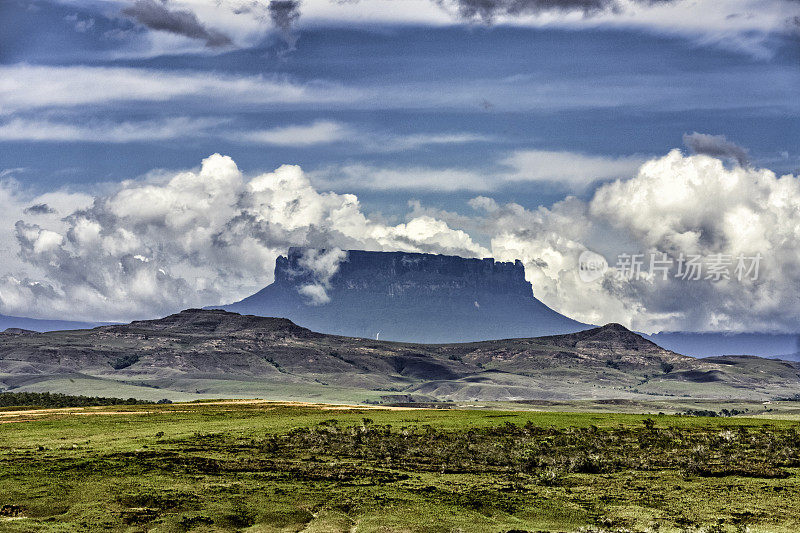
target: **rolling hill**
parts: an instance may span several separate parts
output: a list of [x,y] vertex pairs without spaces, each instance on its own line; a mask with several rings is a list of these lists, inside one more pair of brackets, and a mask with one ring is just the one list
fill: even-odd
[[409,400],[509,400],[605,398],[672,398],[765,399],[793,396],[800,388],[800,369],[796,363],[745,356],[732,356],[696,359],[668,351],[615,323],[566,335],[448,344],[412,344],[319,334],[285,319],[241,315],[220,310],[193,309],[159,319],[81,330],[40,333],[20,331],[0,335],[0,389],[22,391],[54,391],[98,395],[133,396],[147,399],[233,396],[326,401],[372,402]]

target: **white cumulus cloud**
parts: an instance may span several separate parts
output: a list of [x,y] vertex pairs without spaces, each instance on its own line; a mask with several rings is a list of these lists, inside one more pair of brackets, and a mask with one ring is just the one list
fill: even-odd
[[[596,323],[616,321],[644,331],[681,330],[797,331],[796,317],[800,310],[800,258],[795,245],[800,239],[800,179],[794,175],[777,176],[769,170],[738,167],[728,169],[720,160],[705,155],[685,156],[676,150],[663,157],[647,161],[632,179],[615,181],[599,187],[588,202],[569,197],[549,208],[528,210],[514,204],[500,206],[488,199],[475,200],[474,206],[489,213],[486,222],[493,234],[491,249],[496,258],[524,260],[537,297],[571,317]],[[636,280],[617,279],[612,268],[598,283],[581,282],[577,268],[579,255],[586,250],[602,253],[613,267],[621,254],[643,254],[643,273],[649,270],[650,253],[676,261],[666,281],[659,276]],[[757,280],[683,280],[675,276],[680,256],[697,255],[710,261],[719,256],[732,259],[731,274],[737,257],[763,256]]]
[[[273,172],[247,179],[231,158],[215,154],[204,160],[199,171],[182,172],[155,180],[124,182],[115,193],[94,198],[91,205],[58,214],[59,224],[43,224],[37,216],[24,216],[21,206],[6,223],[13,227],[23,272],[4,276],[0,285],[0,313],[119,320],[163,314],[185,307],[225,303],[244,297],[272,281],[275,259],[292,245],[322,248],[424,251],[481,257],[489,254],[463,231],[451,229],[443,222],[422,216],[395,226],[371,219],[362,212],[356,195],[317,192],[299,167],[286,164]],[[318,287],[324,288],[327,279],[323,276]],[[309,296],[321,297],[319,291]]]
[[[29,195],[7,180],[0,188],[0,245],[8,258],[0,282],[0,313],[99,320],[118,320],[161,315],[184,307],[219,304],[244,298],[272,281],[275,259],[293,245],[329,251],[305,258],[315,277],[302,291],[312,302],[325,303],[330,279],[348,249],[416,251],[523,261],[536,297],[568,316],[591,323],[620,322],[641,331],[680,330],[797,331],[796,317],[800,312],[800,256],[795,245],[800,241],[800,178],[792,175],[778,176],[769,170],[730,165],[707,155],[685,155],[677,150],[643,163],[633,177],[604,183],[586,200],[570,196],[550,207],[528,208],[482,196],[469,201],[473,211],[465,214],[444,211],[411,202],[404,222],[395,225],[364,214],[356,195],[318,191],[300,167],[288,165],[255,177],[246,177],[229,157],[214,154],[196,170],[125,182],[111,193],[92,197],[67,193]],[[602,254],[613,268],[620,253],[642,254],[646,273],[650,254],[664,255],[675,262],[667,277],[617,278],[613,269],[591,282],[582,281],[577,260],[587,250]],[[758,256],[762,257],[758,279],[686,280],[675,277],[680,256]],[[476,242],[477,235],[491,242],[488,249]]]
[[299,287],[298,291],[309,299],[311,304],[320,305],[330,301],[327,291],[330,287],[330,280],[337,272],[342,261],[347,260],[347,253],[339,248],[322,250],[306,249],[300,258],[298,263],[304,272],[311,275],[312,281]]

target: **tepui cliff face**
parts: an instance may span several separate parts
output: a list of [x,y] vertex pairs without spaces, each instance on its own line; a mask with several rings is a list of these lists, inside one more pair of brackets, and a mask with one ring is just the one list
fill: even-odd
[[[520,260],[513,263],[497,262],[490,258],[482,259],[470,259],[452,256],[416,253],[392,252],[374,252],[351,250],[346,253],[329,281],[330,288],[332,292],[350,291],[354,292],[365,291],[375,294],[383,293],[390,298],[416,297],[421,295],[458,297],[472,294],[477,297],[484,293],[507,294],[528,298],[533,296],[531,284],[525,280],[524,268]],[[298,248],[290,248],[288,256],[277,258],[275,272],[275,284],[293,288],[309,283],[319,282],[317,275],[304,264],[305,250]]]
[[274,283],[244,300],[221,307],[232,312],[289,318],[300,325],[324,333],[402,341],[436,343],[537,336],[570,333],[590,327],[559,314],[535,299],[521,262],[498,262],[491,259],[471,259],[454,256],[400,252],[375,252],[356,250],[341,252],[334,262],[321,251],[291,248],[288,254],[276,260]]

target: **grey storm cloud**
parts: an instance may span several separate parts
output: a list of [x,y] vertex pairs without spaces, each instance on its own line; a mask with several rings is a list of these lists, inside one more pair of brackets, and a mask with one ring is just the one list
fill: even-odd
[[[486,24],[491,24],[498,15],[517,16],[547,12],[581,12],[587,17],[601,12],[612,11],[616,12],[621,10],[617,0],[433,0],[439,5],[445,8],[455,8],[462,19],[469,20],[478,20]],[[635,0],[640,4],[649,4],[667,3],[674,0]]]
[[294,25],[300,17],[300,6],[301,2],[298,0],[271,0],[268,6],[269,15],[272,22],[281,32],[283,39],[288,47],[288,51],[294,50],[297,41],[297,37],[293,30]]
[[55,210],[46,204],[44,203],[32,205],[24,209],[24,214],[29,215],[34,215],[51,214],[55,213]]
[[123,9],[123,13],[133,18],[142,25],[154,30],[167,32],[195,39],[204,40],[209,47],[218,47],[232,44],[230,37],[216,30],[208,28],[198,20],[197,16],[193,12],[186,10],[169,10],[165,0],[158,2],[154,0],[136,0],[133,6]]
[[749,155],[746,149],[730,141],[723,135],[713,135],[695,132],[683,135],[683,142],[686,147],[694,153],[720,158],[732,159],[736,161],[739,165],[744,167],[749,165]]

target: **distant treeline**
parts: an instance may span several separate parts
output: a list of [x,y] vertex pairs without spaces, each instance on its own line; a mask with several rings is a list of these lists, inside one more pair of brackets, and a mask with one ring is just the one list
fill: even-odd
[[[99,397],[77,396],[44,392],[46,393],[18,392],[20,393],[6,392],[0,393],[0,407],[25,406],[31,406],[51,408],[120,405],[128,405],[151,404],[156,402],[131,398],[126,399],[107,397]],[[161,400],[157,403],[172,403],[167,400]]]

